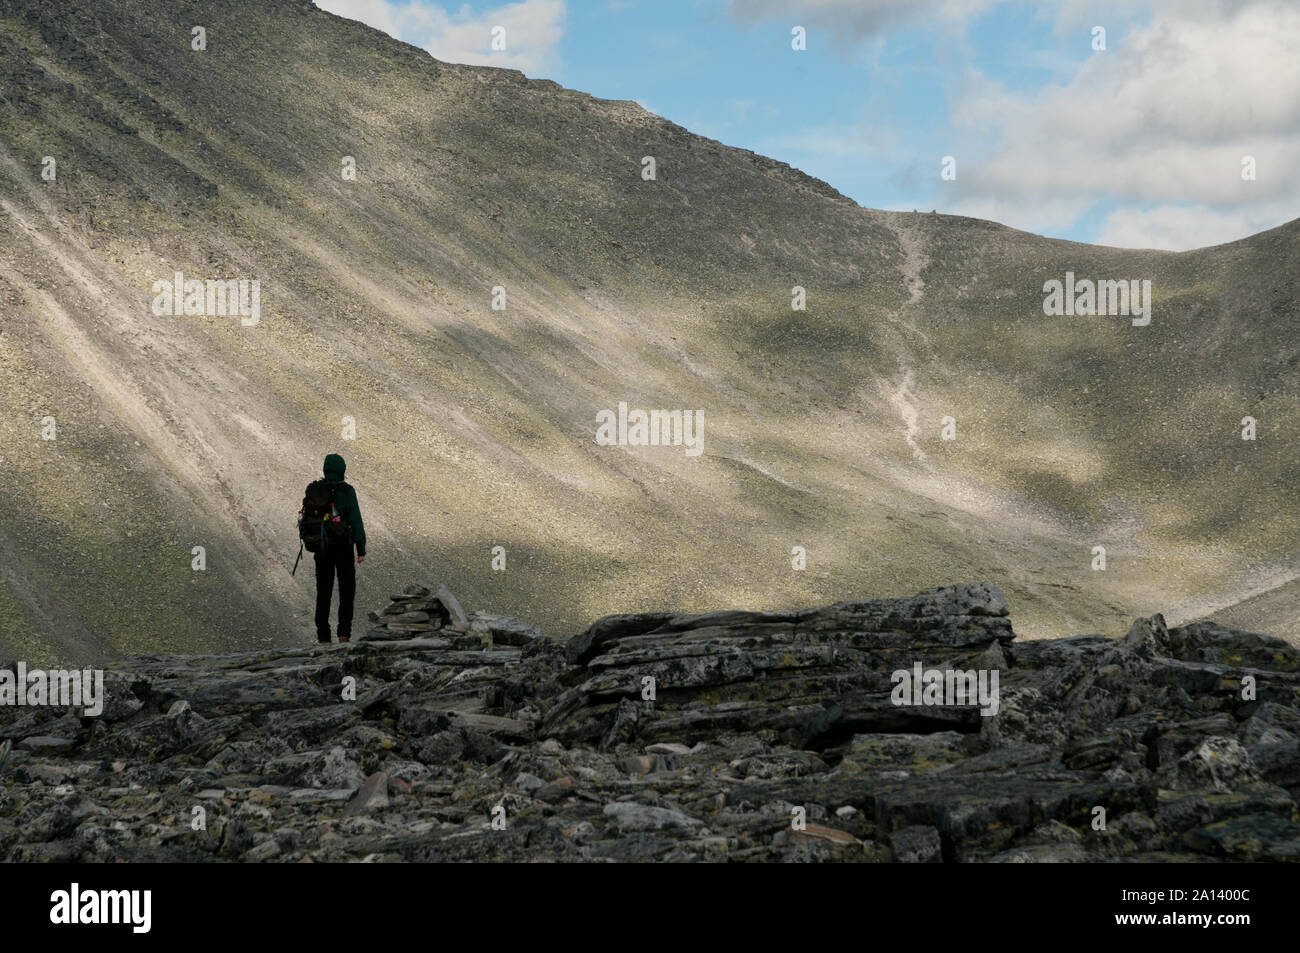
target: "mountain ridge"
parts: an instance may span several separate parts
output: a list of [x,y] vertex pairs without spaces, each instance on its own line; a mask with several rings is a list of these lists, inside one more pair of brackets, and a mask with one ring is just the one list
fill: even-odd
[[[0,641],[30,657],[106,657],[142,651],[290,644],[308,627],[309,583],[287,576],[296,547],[291,516],[326,451],[344,452],[373,538],[358,603],[435,564],[456,592],[563,633],[607,609],[812,604],[840,592],[881,593],[991,575],[1024,609],[1025,633],[1042,637],[1108,629],[1158,606],[1231,601],[1294,566],[1297,513],[1286,491],[1300,475],[1285,438],[1296,431],[1297,353],[1288,333],[1296,286],[1283,267],[1300,245],[1296,222],[1233,244],[1179,254],[1107,249],[1051,240],[972,218],[868,210],[791,166],[705,139],[625,101],[599,99],[508,71],[444,64],[379,32],[296,3],[70,3],[58,14],[25,0],[0,17],[0,71],[10,92],[0,107],[0,362],[5,415],[0,424],[0,541],[13,558],[0,578]],[[1156,317],[1150,329],[1042,317],[1042,282],[1066,274],[1154,278]],[[707,451],[697,462],[643,448],[595,446],[595,414],[618,405],[703,410]],[[178,270],[197,278],[261,278],[264,316],[255,329],[234,319],[150,314],[151,283]],[[1242,609],[1238,624],[1297,637],[1289,597],[1273,607]],[[1249,446],[1231,431],[1250,412],[1265,439]],[[209,50],[189,50],[188,19],[209,27]],[[940,441],[940,419],[956,412],[957,441]],[[641,156],[657,156],[658,179],[640,179]],[[1089,569],[1096,544],[1111,554],[1105,573]],[[793,286],[807,288],[808,310],[790,311]],[[55,182],[40,179],[43,156],[59,159]],[[45,415],[58,421],[57,441],[39,440]],[[194,545],[206,546],[208,569],[190,570]],[[492,287],[506,288],[507,311],[491,310]],[[794,546],[807,549],[809,570],[791,568]],[[357,158],[357,180],[340,178],[345,155]],[[340,440],[344,417],[356,419],[357,441]],[[508,569],[492,570],[493,546],[505,547]]]

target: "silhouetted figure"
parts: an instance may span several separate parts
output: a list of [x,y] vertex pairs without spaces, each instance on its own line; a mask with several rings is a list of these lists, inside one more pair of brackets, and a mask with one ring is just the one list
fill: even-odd
[[299,521],[300,536],[306,549],[315,555],[317,589],[315,619],[318,643],[331,642],[330,612],[335,576],[339,585],[338,642],[350,641],[356,583],[355,563],[365,561],[366,537],[355,489],[343,480],[346,468],[345,460],[339,454],[329,454],[323,462],[324,479],[313,482],[307,486]]

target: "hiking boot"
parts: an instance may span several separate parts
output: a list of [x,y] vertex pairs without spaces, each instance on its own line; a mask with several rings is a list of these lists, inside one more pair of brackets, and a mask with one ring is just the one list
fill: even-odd
[[350,642],[350,636],[345,636],[341,635],[337,638],[339,643],[346,643]]
[[327,637],[323,638],[318,637],[317,643],[322,645],[331,643],[331,639]]

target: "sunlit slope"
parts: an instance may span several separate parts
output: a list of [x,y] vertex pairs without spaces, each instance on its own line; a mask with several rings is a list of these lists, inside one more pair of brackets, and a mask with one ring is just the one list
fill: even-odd
[[[291,579],[297,503],[327,451],[344,453],[366,517],[372,556],[360,571],[360,612],[412,579],[446,581],[468,606],[523,616],[559,635],[609,611],[815,604],[979,578],[1002,585],[1025,635],[1118,630],[1138,611],[1208,611],[1274,579],[1294,557],[1292,305],[1295,228],[1178,256],[1057,243],[973,219],[865,211],[823,184],[776,162],[690,134],[631,103],[602,101],[509,71],[446,65],[369,29],[298,3],[66,3],[56,12],[23,0],[0,15],[0,338],[0,556],[0,644],[27,657],[234,647],[309,637],[310,563]],[[1117,318],[1045,318],[1041,284],[1067,271],[1154,280],[1154,321],[1138,329]],[[597,446],[596,414],[619,405],[700,411],[705,452],[691,459],[681,447]],[[261,320],[249,328],[236,316],[154,315],[152,284],[181,270],[187,278],[260,280]],[[1245,444],[1234,428],[1247,413],[1259,418],[1260,440]],[[193,23],[206,26],[208,50],[189,49]],[[1111,554],[1104,573],[1088,568],[1099,543]],[[943,416],[955,417],[957,440],[939,439]],[[42,180],[42,157],[57,157],[57,180]],[[794,286],[806,288],[807,310],[791,310]],[[56,418],[57,440],[41,440],[44,417]],[[193,546],[206,547],[206,570],[193,570]],[[642,157],[655,157],[656,179],[642,179]],[[806,549],[807,569],[792,569],[793,547]]]

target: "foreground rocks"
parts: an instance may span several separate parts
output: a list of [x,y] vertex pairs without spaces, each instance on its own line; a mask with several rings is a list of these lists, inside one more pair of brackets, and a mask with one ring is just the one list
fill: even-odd
[[[993,586],[932,589],[912,598],[853,602],[803,611],[612,615],[565,642],[546,641],[525,622],[463,611],[446,588],[411,587],[377,614],[363,642],[228,656],[137,656],[105,672],[107,704],[97,719],[54,708],[0,708],[0,856],[12,860],[340,861],[345,860],[602,860],[875,861],[1300,860],[1300,653],[1280,640],[1203,622],[1168,630],[1160,616],[1138,620],[1120,641],[1097,636],[1017,644],[1004,598]],[[997,703],[896,704],[893,671],[928,670],[997,673]]]

